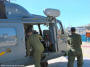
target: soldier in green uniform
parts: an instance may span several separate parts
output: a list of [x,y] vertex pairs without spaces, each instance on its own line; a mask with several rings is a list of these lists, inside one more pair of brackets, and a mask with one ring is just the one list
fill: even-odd
[[77,67],[82,67],[83,65],[83,58],[81,46],[82,42],[81,40],[81,36],[80,35],[75,33],[76,30],[75,27],[72,27],[71,30],[71,35],[69,37],[70,41],[69,39],[69,44],[71,47],[71,49],[68,53],[68,65],[66,66],[70,67],[73,67],[74,63],[75,57],[77,57]]
[[27,47],[29,47],[29,48],[27,48],[28,55],[30,55],[30,48],[31,46],[32,48],[33,54],[33,58],[35,63],[35,67],[42,67],[40,66],[41,54],[43,53],[44,49],[43,45],[40,41],[38,35],[39,34],[34,34],[32,33],[32,29],[29,29],[27,33],[28,37],[27,42]]

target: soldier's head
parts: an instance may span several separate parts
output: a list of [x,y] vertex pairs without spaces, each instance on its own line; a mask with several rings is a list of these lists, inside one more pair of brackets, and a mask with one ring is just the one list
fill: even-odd
[[27,31],[27,35],[31,35],[33,32],[33,28],[32,30],[33,26],[29,26],[31,27],[28,27],[26,33]]
[[76,31],[75,27],[71,27],[71,33],[75,33]]
[[33,33],[32,29],[30,29],[27,31],[27,35],[31,35]]

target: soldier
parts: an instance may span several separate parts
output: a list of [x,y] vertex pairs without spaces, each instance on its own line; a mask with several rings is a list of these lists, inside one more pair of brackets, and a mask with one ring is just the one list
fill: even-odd
[[70,38],[69,43],[71,47],[71,49],[68,53],[68,65],[67,66],[69,67],[73,67],[74,63],[75,57],[77,57],[77,67],[82,67],[83,65],[83,58],[81,46],[82,42],[81,40],[81,36],[80,35],[75,33],[76,30],[75,27],[72,27],[71,30],[71,35],[69,36]]
[[[30,47],[32,47],[33,55],[34,60],[35,64],[35,67],[42,67],[40,66],[41,54],[43,53],[44,49],[43,45],[40,41],[38,35],[39,34],[34,34],[32,33],[32,29],[29,29],[27,33],[28,37],[29,36],[27,40],[27,47],[29,47],[27,50],[27,52],[30,52]],[[30,53],[27,54],[30,55]]]

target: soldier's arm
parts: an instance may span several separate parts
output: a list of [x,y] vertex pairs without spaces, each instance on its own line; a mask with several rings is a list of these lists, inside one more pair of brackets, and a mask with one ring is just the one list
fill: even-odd
[[40,40],[42,40],[43,39],[41,35],[37,34],[39,35],[37,35]]
[[30,56],[30,42],[29,37],[26,42],[26,55],[29,56]]
[[80,44],[82,45],[81,35],[80,37],[79,35]]
[[71,39],[69,35],[67,41],[70,46],[71,43]]

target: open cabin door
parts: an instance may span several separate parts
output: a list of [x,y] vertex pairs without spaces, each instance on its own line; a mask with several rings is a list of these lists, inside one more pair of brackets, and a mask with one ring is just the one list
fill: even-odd
[[58,49],[58,52],[62,52],[62,53],[67,51],[67,36],[63,30],[62,24],[59,22],[56,23],[57,29],[57,35],[56,33],[57,38],[56,36],[58,45],[57,47]]

